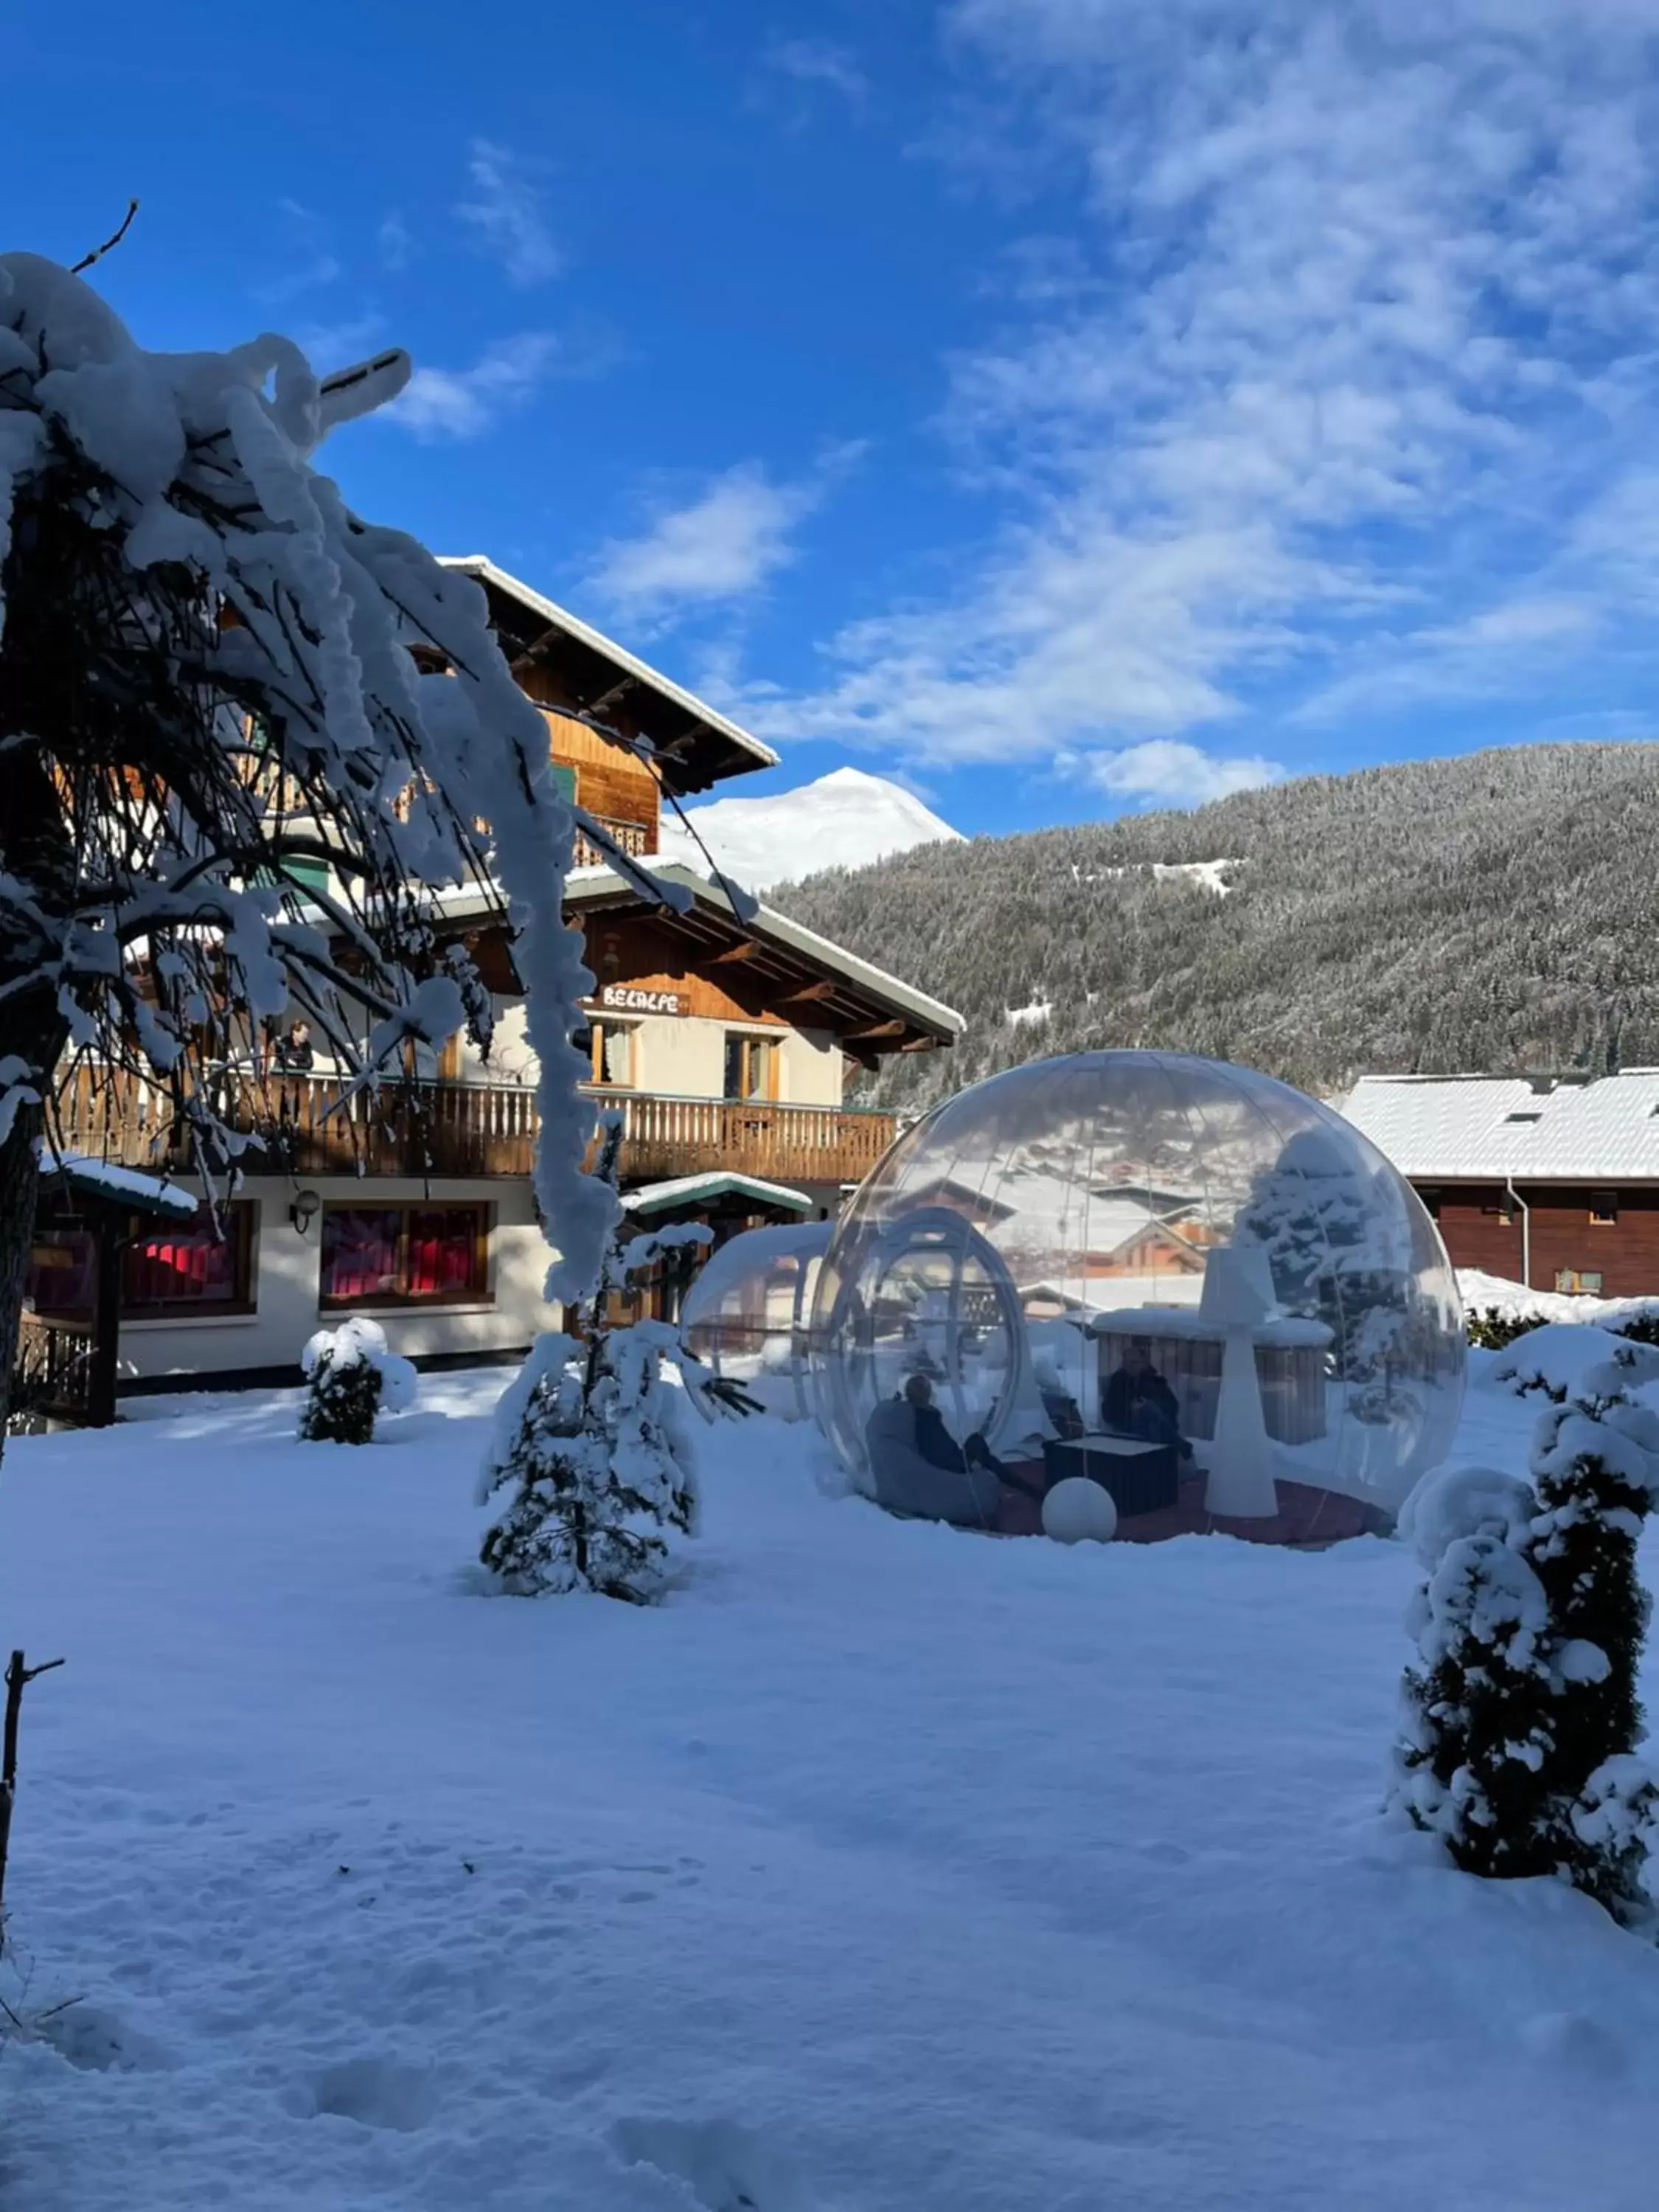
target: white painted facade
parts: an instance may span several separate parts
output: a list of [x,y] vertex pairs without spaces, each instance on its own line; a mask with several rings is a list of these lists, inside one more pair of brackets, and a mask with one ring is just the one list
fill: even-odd
[[[251,1269],[255,1310],[249,1313],[201,1314],[153,1320],[123,1319],[120,1334],[121,1371],[127,1379],[292,1367],[307,1340],[319,1328],[336,1326],[343,1314],[320,1307],[321,1213],[301,1232],[292,1218],[293,1200],[301,1186],[328,1204],[348,1206],[385,1202],[486,1204],[490,1210],[486,1297],[463,1304],[353,1305],[351,1310],[372,1315],[383,1325],[392,1351],[407,1357],[521,1350],[541,1331],[559,1326],[559,1311],[540,1296],[550,1255],[535,1218],[526,1180],[360,1178],[308,1178],[302,1186],[284,1177],[250,1177],[240,1195],[256,1206]],[[199,1185],[187,1180],[180,1187],[199,1191]]]
[[[844,1095],[844,1059],[831,1031],[696,1016],[605,1014],[601,1018],[632,1031],[632,1089],[655,1096],[711,1100],[724,1097],[726,1041],[735,1034],[775,1041],[780,1049],[777,1103],[841,1108]],[[461,1072],[464,1081],[534,1084],[536,1058],[526,1040],[523,1000],[500,997],[495,1003],[495,1030],[487,1062],[469,1041],[463,1048]]]
[[[408,1179],[380,1176],[251,1176],[239,1195],[253,1209],[250,1311],[217,1314],[210,1310],[154,1319],[123,1318],[120,1370],[126,1381],[155,1383],[170,1376],[246,1374],[294,1368],[309,1336],[343,1318],[342,1309],[321,1307],[322,1219],[321,1210],[302,1231],[293,1218],[294,1198],[303,1188],[326,1206],[480,1204],[487,1208],[489,1261],[484,1295],[465,1302],[353,1305],[381,1322],[393,1352],[413,1358],[519,1352],[561,1318],[540,1295],[550,1255],[534,1216],[528,1180],[523,1177]],[[842,1102],[844,1057],[832,1033],[702,1018],[646,1014],[625,1018],[635,1032],[631,1090],[654,1097],[714,1100],[724,1093],[727,1037],[735,1031],[768,1037],[778,1045],[777,1103],[839,1109]],[[502,997],[495,1006],[496,1026],[488,1061],[464,1042],[459,1073],[461,1083],[531,1086],[536,1072],[520,999]],[[837,1212],[845,1194],[841,1183],[804,1183],[814,1212]],[[184,1178],[179,1187],[199,1195],[200,1183]],[[319,1054],[315,1073],[327,1073],[327,1060]]]

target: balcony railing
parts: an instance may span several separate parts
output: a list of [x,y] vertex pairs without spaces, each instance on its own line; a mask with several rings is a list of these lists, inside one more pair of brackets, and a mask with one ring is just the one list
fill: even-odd
[[[644,858],[653,850],[655,841],[649,829],[635,821],[595,816],[594,820],[606,831],[623,852],[633,858]],[[573,864],[578,866],[601,865],[610,857],[579,830],[574,841]]]
[[[216,1104],[228,1127],[263,1141],[264,1155],[245,1163],[253,1170],[296,1175],[477,1178],[524,1176],[531,1171],[538,1124],[533,1092],[526,1087],[437,1082],[349,1097],[345,1084],[330,1077],[275,1075],[264,1081],[234,1074],[222,1079]],[[634,1183],[723,1170],[786,1183],[861,1181],[890,1143],[896,1128],[891,1115],[817,1106],[724,1102],[640,1093],[602,1093],[593,1103],[620,1111],[623,1118],[623,1176]],[[189,1173],[196,1163],[179,1144],[166,1095],[126,1074],[82,1066],[60,1091],[59,1109],[64,1144],[92,1157],[152,1172]]]
[[114,1364],[99,1359],[94,1330],[90,1324],[22,1314],[12,1382],[11,1419],[21,1425],[37,1419],[55,1419],[82,1425],[107,1425],[114,1419]]
[[784,1183],[860,1182],[882,1157],[896,1133],[896,1119],[889,1114],[803,1105],[706,1100],[638,1093],[607,1094],[601,1103],[623,1113],[623,1174],[632,1181],[653,1181],[723,1170]]

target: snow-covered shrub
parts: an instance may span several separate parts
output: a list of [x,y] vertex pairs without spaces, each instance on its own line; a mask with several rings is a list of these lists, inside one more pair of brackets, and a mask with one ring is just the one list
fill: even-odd
[[1587,1367],[1564,1358],[1550,1363],[1564,1399],[1542,1416],[1534,1443],[1532,1484],[1485,1469],[1454,1469],[1428,1480],[1401,1519],[1427,1574],[1407,1620],[1420,1656],[1405,1677],[1402,1736],[1396,1751],[1396,1796],[1417,1824],[1439,1835],[1459,1867],[1485,1875],[1564,1878],[1623,1919],[1648,1910],[1644,1878],[1650,1841],[1659,1832],[1659,1787],[1636,1754],[1644,1733],[1636,1686],[1650,1604],[1636,1571],[1642,1522],[1659,1492],[1659,1415],[1630,1401],[1626,1386],[1659,1375],[1659,1352],[1626,1345],[1617,1359]]
[[[556,1333],[542,1337],[498,1407],[492,1443],[478,1482],[480,1504],[505,1495],[506,1505],[483,1539],[480,1557],[503,1589],[520,1595],[586,1590],[635,1602],[647,1602],[659,1591],[668,1555],[665,1530],[695,1533],[697,1514],[696,1453],[683,1411],[689,1400],[708,1418],[753,1407],[738,1390],[719,1382],[686,1350],[678,1327],[653,1321],[615,1327],[610,1319],[613,1294],[669,1255],[710,1240],[707,1228],[684,1224],[623,1242],[613,1237],[586,1312],[585,1341]],[[614,1179],[620,1129],[611,1125],[595,1174],[606,1182]],[[683,1389],[673,1389],[662,1372],[668,1360],[678,1366]]]
[[1540,1313],[1510,1312],[1492,1304],[1481,1310],[1468,1310],[1465,1317],[1466,1334],[1470,1347],[1487,1351],[1504,1351],[1520,1337],[1545,1324],[1547,1317]]
[[694,1449],[662,1375],[663,1358],[676,1346],[675,1332],[663,1324],[639,1323],[629,1328],[603,1329],[587,1344],[556,1333],[543,1336],[497,1410],[495,1434],[480,1488],[483,1501],[506,1491],[507,1506],[483,1539],[480,1557],[505,1589],[519,1595],[586,1590],[635,1602],[646,1602],[659,1590],[668,1555],[664,1530],[695,1531],[698,1496]]
[[1521,1395],[1537,1393],[1560,1404],[1587,1373],[1608,1363],[1632,1359],[1637,1356],[1623,1337],[1595,1323],[1547,1322],[1513,1340],[1492,1365],[1492,1380]]
[[380,1324],[366,1317],[351,1316],[336,1329],[316,1332],[303,1348],[301,1364],[308,1385],[299,1431],[301,1439],[366,1445],[373,1440],[376,1418],[381,1409],[399,1410],[412,1402],[416,1387],[416,1371],[410,1362],[391,1352]]
[[1530,1486],[1503,1473],[1478,1468],[1449,1469],[1422,1486],[1401,1522],[1426,1572],[1407,1620],[1420,1657],[1405,1676],[1401,1738],[1396,1752],[1396,1794],[1414,1821],[1441,1837],[1456,1863],[1468,1871],[1497,1876],[1549,1871],[1537,1832],[1539,1778],[1554,1724],[1544,1653],[1548,1622],[1545,1590],[1516,1547],[1536,1505]]
[[1626,1916],[1642,1906],[1647,1837],[1655,1830],[1659,1790],[1634,1755],[1645,1734],[1636,1683],[1651,1603],[1638,1577],[1637,1554],[1642,1525],[1659,1489],[1659,1417],[1626,1395],[1627,1383],[1659,1374],[1659,1352],[1632,1346],[1622,1358],[1583,1374],[1569,1401],[1540,1420],[1533,1462],[1540,1508],[1528,1533],[1526,1553],[1547,1595],[1553,1633],[1557,1719],[1546,1772],[1551,1845],[1559,1872],[1617,1915]]

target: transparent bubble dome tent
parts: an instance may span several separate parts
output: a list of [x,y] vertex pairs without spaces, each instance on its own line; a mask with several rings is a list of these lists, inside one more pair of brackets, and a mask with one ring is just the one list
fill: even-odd
[[[944,1103],[900,1139],[848,1205],[816,1271],[811,1323],[795,1339],[808,1362],[815,1414],[854,1480],[887,1504],[882,1455],[892,1406],[918,1375],[955,1440],[976,1437],[1034,1492],[1083,1472],[1113,1491],[1121,1537],[1147,1539],[1212,1528],[1266,1540],[1316,1543],[1388,1527],[1411,1487],[1449,1448],[1461,1411],[1466,1344],[1456,1282],[1432,1221],[1398,1171],[1339,1115],[1273,1079],[1220,1062],[1174,1054],[1124,1050],[1039,1060],[985,1080]],[[1003,1491],[994,1524],[1030,1526],[1029,1498]]]

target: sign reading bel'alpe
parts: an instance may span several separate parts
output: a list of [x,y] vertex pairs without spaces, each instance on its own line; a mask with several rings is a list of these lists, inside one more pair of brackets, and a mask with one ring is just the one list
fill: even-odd
[[598,1004],[605,1010],[648,1014],[679,1016],[686,1011],[684,995],[675,992],[614,984],[603,986],[599,996]]

